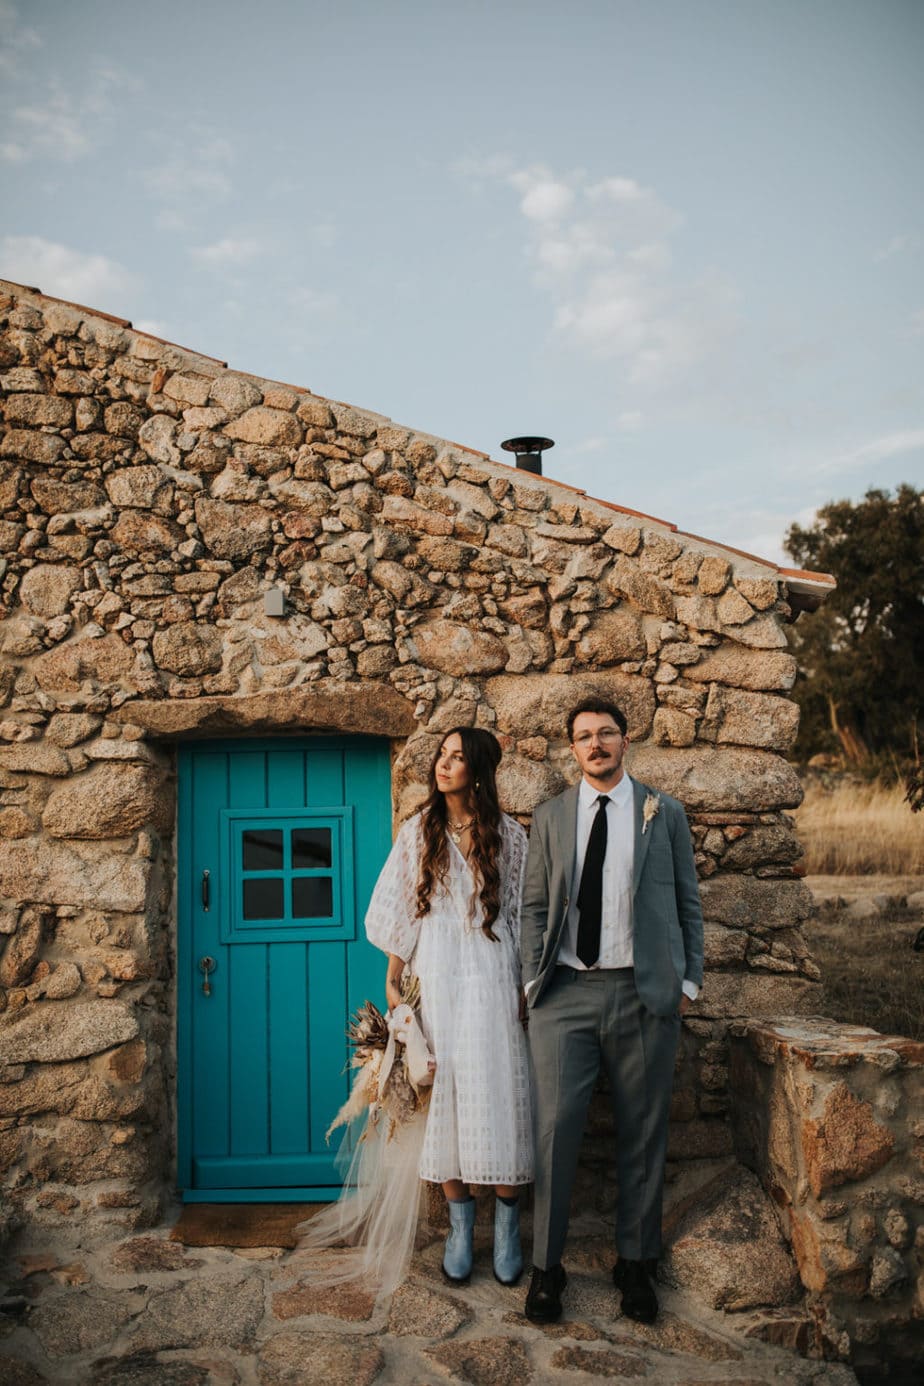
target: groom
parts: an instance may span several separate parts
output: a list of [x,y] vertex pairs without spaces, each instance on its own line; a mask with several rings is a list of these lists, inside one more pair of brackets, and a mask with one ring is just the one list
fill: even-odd
[[573,708],[566,722],[571,751],[582,773],[581,782],[536,809],[531,832],[522,910],[522,967],[529,1011],[529,1035],[535,1087],[536,1164],[533,1271],[524,1313],[539,1323],[558,1320],[566,1277],[561,1261],[568,1229],[569,1203],[589,1101],[602,1063],[607,1073],[616,1123],[615,1162],[618,1183],[616,1239],[618,1260],[613,1272],[625,1315],[645,1323],[657,1317],[658,1303],[648,1270],[660,1254],[661,1203],[669,1108],[681,1017],[702,984],[703,926],[690,833],[682,806],[674,799],[632,780],[624,770],[627,723],[623,711],[608,701],[590,697]]

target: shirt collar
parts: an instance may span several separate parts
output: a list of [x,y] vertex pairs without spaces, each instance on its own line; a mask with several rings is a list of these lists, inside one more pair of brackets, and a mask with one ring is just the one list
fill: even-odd
[[[622,806],[632,796],[632,781],[628,773],[624,771],[622,778],[606,796],[612,803]],[[600,796],[600,791],[594,788],[582,776],[579,792],[581,804],[586,808],[591,808]]]

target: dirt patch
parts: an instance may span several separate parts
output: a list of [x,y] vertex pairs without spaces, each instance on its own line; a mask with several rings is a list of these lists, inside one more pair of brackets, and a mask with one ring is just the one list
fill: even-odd
[[205,1247],[219,1246],[244,1248],[274,1246],[292,1249],[298,1244],[299,1236],[295,1227],[318,1209],[316,1204],[258,1204],[187,1204],[170,1234],[170,1240],[190,1246]]

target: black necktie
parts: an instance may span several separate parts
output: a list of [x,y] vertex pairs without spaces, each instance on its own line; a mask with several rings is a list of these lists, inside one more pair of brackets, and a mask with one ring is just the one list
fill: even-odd
[[597,801],[597,812],[591,828],[584,860],[577,900],[579,921],[576,951],[579,958],[589,969],[599,958],[602,908],[603,868],[607,844],[607,817],[606,810],[609,800],[606,795],[600,795]]

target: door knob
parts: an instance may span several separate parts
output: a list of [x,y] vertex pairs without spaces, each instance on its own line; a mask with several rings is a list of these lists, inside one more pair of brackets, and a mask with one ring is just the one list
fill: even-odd
[[199,959],[198,966],[199,970],[203,975],[202,991],[205,996],[211,996],[211,986],[209,980],[209,975],[216,969],[216,962],[214,958],[206,955]]

